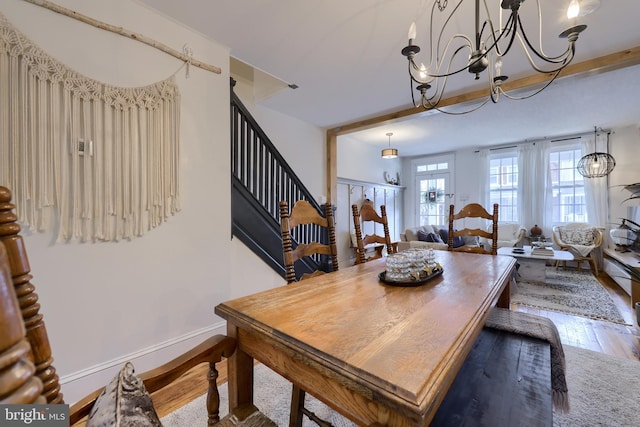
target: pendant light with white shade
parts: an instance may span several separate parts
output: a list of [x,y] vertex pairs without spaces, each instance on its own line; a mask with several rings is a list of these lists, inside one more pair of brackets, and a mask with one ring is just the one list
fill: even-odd
[[390,141],[391,137],[394,133],[390,132],[385,135],[387,135],[389,139],[389,143],[388,148],[382,149],[381,154],[382,158],[386,159],[390,159],[397,158],[398,156],[398,150],[395,148],[391,148]]

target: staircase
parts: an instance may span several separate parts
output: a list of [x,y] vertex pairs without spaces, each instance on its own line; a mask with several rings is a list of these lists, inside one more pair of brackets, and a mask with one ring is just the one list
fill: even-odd
[[[280,231],[279,202],[284,199],[291,208],[297,200],[303,199],[308,201],[320,212],[324,212],[269,139],[234,92],[233,87],[235,83],[232,79],[230,100],[232,185],[231,198],[232,234],[239,239],[260,258],[284,278],[285,274],[282,253],[282,243]],[[293,233],[294,247],[299,243],[314,240],[322,232],[320,241],[327,242],[328,236],[319,227],[311,226]],[[310,272],[320,268],[330,271],[329,262],[322,258],[295,263],[297,277],[306,272]]]

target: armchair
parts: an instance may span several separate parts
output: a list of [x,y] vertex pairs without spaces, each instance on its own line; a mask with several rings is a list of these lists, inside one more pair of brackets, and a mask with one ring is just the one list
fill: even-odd
[[[603,236],[601,230],[591,225],[584,223],[570,223],[565,225],[553,227],[553,239],[555,244],[559,246],[560,250],[570,251],[574,255],[574,259],[577,263],[577,270],[581,271],[581,265],[583,261],[588,261],[595,276],[599,276],[596,254],[596,249],[600,247],[603,240]],[[562,261],[564,269],[566,267],[566,261]],[[556,264],[556,268],[558,268],[560,260]]]
[[[498,248],[505,247],[515,247],[519,245],[526,233],[526,228],[518,223],[505,223],[498,223],[498,237],[497,246]],[[488,232],[492,232],[492,224],[487,227]],[[490,245],[489,239],[486,239],[486,244]]]

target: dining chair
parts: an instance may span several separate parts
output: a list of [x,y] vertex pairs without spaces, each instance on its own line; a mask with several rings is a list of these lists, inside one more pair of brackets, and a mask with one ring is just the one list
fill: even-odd
[[[498,237],[498,203],[493,204],[493,213],[489,213],[483,206],[477,203],[466,204],[457,214],[454,205],[450,205],[449,219],[448,248],[449,251],[467,252],[497,255]],[[471,218],[483,219],[491,221],[491,232],[482,228],[465,228],[459,229],[455,228],[454,222],[460,220]],[[490,250],[485,249],[484,245],[467,245],[461,240],[466,236],[473,236],[479,239],[492,239]]]
[[[0,325],[0,363],[3,367],[0,395],[3,403],[20,404],[65,404],[60,384],[54,367],[51,347],[42,314],[38,312],[41,305],[32,278],[31,269],[17,216],[14,212],[15,206],[11,202],[11,191],[0,185]],[[100,425],[132,425],[146,421],[145,425],[159,425],[157,409],[169,409],[154,407],[150,394],[171,384],[193,368],[203,363],[210,365],[207,374],[208,385],[206,407],[208,426],[265,426],[276,427],[275,423],[264,415],[253,405],[241,405],[220,420],[219,412],[220,398],[217,386],[218,373],[216,366],[222,359],[231,356],[237,346],[234,338],[216,334],[181,355],[163,365],[139,375],[134,373],[132,364],[126,362],[111,383],[87,395],[69,408],[69,425],[83,424],[87,415]],[[116,404],[114,395],[118,396]]]
[[[364,263],[366,261],[379,258],[377,251],[375,256],[367,258],[365,246],[371,244],[384,244],[387,254],[392,254],[397,252],[397,245],[391,242],[385,205],[380,205],[380,216],[375,210],[371,202],[365,201],[359,211],[356,204],[352,204],[352,210],[356,240],[356,264]],[[362,237],[362,228],[367,222],[369,223],[382,225],[384,237],[375,233],[375,227],[373,234],[368,234]]]
[[[581,265],[583,261],[588,261],[595,276],[599,275],[596,251],[602,244],[603,240],[603,235],[600,229],[589,224],[585,223],[569,223],[561,226],[554,226],[552,229],[553,241],[559,246],[560,250],[570,251],[574,257],[574,259],[577,263],[577,270],[581,272]],[[566,269],[566,265],[567,261],[562,261],[563,269]],[[560,266],[560,261],[556,261],[556,269]]]
[[[325,204],[325,214],[324,218],[307,200],[297,200],[289,213],[288,202],[284,201],[279,202],[281,231],[283,250],[283,258],[287,283],[296,282],[296,277],[300,275],[300,281],[326,273],[321,268],[324,263],[321,258],[328,256],[331,260],[331,271],[338,271],[337,248],[335,234],[335,226],[333,216],[333,207],[330,203]],[[290,419],[290,426],[301,427],[304,415],[320,426],[330,425],[304,406],[306,391],[293,383]],[[295,267],[296,262],[302,268],[313,271],[296,275]],[[303,265],[304,258],[307,258],[308,264]]]
[[[324,258],[329,257],[331,271],[338,271],[337,249],[332,204],[326,204],[324,218],[307,200],[297,200],[290,212],[286,201],[279,202],[281,234],[283,249],[283,258],[287,283],[293,283],[299,278],[300,280],[324,274],[329,267]],[[296,266],[305,273],[296,273]]]

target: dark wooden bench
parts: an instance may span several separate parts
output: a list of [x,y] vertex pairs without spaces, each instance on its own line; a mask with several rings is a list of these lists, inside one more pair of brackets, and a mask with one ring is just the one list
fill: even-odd
[[430,426],[489,426],[493,427],[510,426],[552,426],[551,356],[549,343],[539,339],[494,329],[484,328],[472,350],[455,379]]

